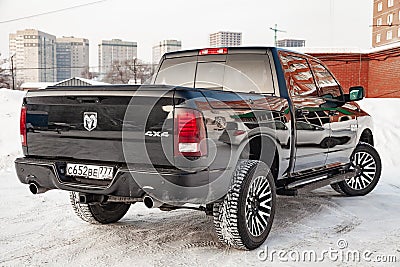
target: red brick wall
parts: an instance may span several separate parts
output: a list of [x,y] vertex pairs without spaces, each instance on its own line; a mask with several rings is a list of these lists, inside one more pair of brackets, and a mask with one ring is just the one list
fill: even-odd
[[376,53],[370,55],[370,70],[368,88],[370,94],[375,97],[400,98],[400,51],[385,51],[385,53]]
[[365,88],[367,97],[400,98],[400,48],[396,48],[367,54],[359,54],[347,53],[349,54],[341,53],[314,53],[312,55],[318,58],[326,64],[340,82],[344,90],[346,91],[352,86],[360,85]]

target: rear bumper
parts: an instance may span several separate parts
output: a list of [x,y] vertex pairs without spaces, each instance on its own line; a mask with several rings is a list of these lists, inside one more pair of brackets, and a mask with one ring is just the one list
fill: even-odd
[[[215,194],[223,194],[223,188],[210,190],[210,182],[220,176],[225,170],[218,170],[210,171],[207,169],[202,171],[191,173],[173,169],[167,169],[156,171],[154,169],[132,168],[114,166],[116,171],[112,180],[105,181],[94,180],[78,181],[73,178],[64,175],[67,161],[57,161],[44,159],[30,158],[17,158],[15,161],[16,172],[20,182],[24,184],[35,183],[39,186],[48,189],[57,189],[92,194],[141,198],[148,194],[162,202],[169,204],[183,204],[187,203],[196,204],[206,204],[215,201]],[[110,165],[110,163],[99,162],[98,165]],[[92,162],[88,163],[85,164],[93,164]]]

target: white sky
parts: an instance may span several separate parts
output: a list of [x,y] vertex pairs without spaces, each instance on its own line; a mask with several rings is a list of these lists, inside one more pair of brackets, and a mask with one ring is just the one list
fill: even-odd
[[[199,1],[181,0],[147,0],[143,1],[123,0],[108,0],[101,3],[28,19],[0,24],[0,49],[1,57],[8,57],[8,33],[27,28],[34,28],[60,37],[65,36],[83,37],[89,39],[90,45],[90,66],[97,66],[97,44],[102,40],[115,38],[138,42],[138,58],[151,61],[151,47],[162,39],[177,39],[182,41],[183,49],[208,47],[208,34],[219,30],[238,31],[243,33],[243,45],[273,45],[274,33],[268,29],[278,23],[278,28],[287,31],[278,35],[278,39],[289,38],[301,38],[306,40],[307,47],[341,47],[367,49],[371,47],[371,40],[372,8],[373,0],[283,0],[273,1],[269,0],[221,1],[203,0]],[[0,21],[6,20],[69,7],[95,1],[94,0],[0,0]]]

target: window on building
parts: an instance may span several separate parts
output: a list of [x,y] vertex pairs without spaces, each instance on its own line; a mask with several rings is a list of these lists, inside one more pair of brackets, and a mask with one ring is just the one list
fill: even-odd
[[393,21],[393,14],[389,14],[387,17],[387,23],[388,25],[392,25]]
[[377,34],[376,39],[376,43],[380,43],[381,41],[381,34]]
[[394,4],[394,0],[388,0],[388,7],[392,7]]
[[387,38],[385,39],[390,40],[394,37],[393,36],[392,30],[391,30],[387,32]]
[[383,6],[382,2],[379,2],[378,5],[378,9],[377,7],[379,13],[380,10],[381,12],[383,7]]
[[376,25],[377,23],[377,26],[381,26],[382,24],[382,18],[378,18],[377,21]]

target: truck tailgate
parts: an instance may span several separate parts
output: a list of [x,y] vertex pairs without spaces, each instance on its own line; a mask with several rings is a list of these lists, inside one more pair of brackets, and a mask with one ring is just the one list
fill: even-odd
[[[109,86],[100,88],[71,87],[28,92],[25,102],[27,109],[27,148],[24,152],[30,156],[61,158],[68,158],[78,160],[85,160],[118,162],[133,161],[133,163],[147,163],[143,149],[144,145],[153,165],[171,165],[165,153],[172,150],[173,142],[172,119],[173,95],[174,91],[170,88],[161,86],[156,87],[152,86],[136,91],[137,86],[130,89]],[[163,132],[169,132],[161,139],[159,135],[151,136],[145,135],[146,131]],[[125,147],[129,147],[129,151],[125,152],[130,154],[127,160],[123,153]]]

